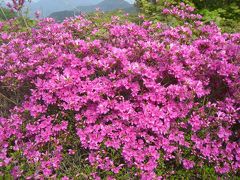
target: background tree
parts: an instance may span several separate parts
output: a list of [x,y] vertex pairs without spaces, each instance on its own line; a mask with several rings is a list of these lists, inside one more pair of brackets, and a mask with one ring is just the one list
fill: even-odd
[[139,9],[148,19],[156,21],[164,21],[168,23],[174,24],[175,23],[176,25],[176,22],[169,22],[169,19],[161,15],[162,10],[167,7],[165,4],[168,3],[176,5],[180,3],[181,2],[183,2],[192,6],[196,8],[196,13],[199,13],[203,15],[203,20],[206,24],[207,23],[211,21],[215,21],[222,29],[222,31],[227,32],[238,32],[240,28],[240,0],[154,0],[156,1],[148,0],[136,0],[136,5]]

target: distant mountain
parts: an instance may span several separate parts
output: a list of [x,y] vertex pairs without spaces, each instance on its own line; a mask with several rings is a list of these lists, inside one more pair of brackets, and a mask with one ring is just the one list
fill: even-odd
[[50,14],[54,12],[59,11],[71,10],[78,6],[88,6],[96,4],[102,1],[100,0],[40,0],[36,2],[27,3],[26,8],[28,8],[30,13],[31,18],[32,17],[36,11],[40,11],[42,15],[42,17],[46,17],[50,15]]
[[61,22],[66,18],[69,17],[74,17],[76,15],[80,15],[80,12],[69,11],[67,10],[65,11],[60,11],[52,13],[49,17],[53,18],[58,21]]
[[102,11],[111,11],[117,9],[124,9],[132,7],[133,5],[129,3],[124,0],[105,0],[95,5],[89,6],[79,6],[76,8],[82,12],[92,12],[96,10],[96,8],[98,8]]
[[122,9],[125,11],[123,12],[130,13],[136,13],[137,11],[137,9],[133,4],[132,7]]
[[103,1],[95,5],[81,6],[77,6],[74,10],[68,11],[60,11],[52,13],[49,17],[51,17],[57,20],[58,21],[62,21],[67,17],[71,17],[75,15],[79,15],[81,13],[90,13],[96,11],[97,7],[98,8],[102,11],[106,12],[109,11],[113,11],[119,9],[121,9],[125,11],[126,12],[136,12],[136,7],[135,9],[134,5],[129,3],[124,0],[103,0]]

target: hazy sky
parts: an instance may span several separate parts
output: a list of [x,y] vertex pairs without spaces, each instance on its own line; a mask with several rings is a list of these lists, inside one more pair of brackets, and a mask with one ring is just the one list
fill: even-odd
[[[124,0],[130,3],[134,3],[135,0]],[[2,1],[8,2],[11,0],[4,0]],[[38,0],[31,0],[34,1],[40,1]],[[2,0],[0,0],[0,1],[1,1]],[[86,0],[86,1],[87,1],[88,0]]]
[[134,0],[125,0],[131,3],[134,3]]

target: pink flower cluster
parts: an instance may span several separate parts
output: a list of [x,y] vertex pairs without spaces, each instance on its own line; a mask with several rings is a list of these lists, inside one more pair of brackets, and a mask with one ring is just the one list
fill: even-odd
[[169,15],[173,15],[181,19],[188,20],[186,19],[191,20],[199,20],[203,17],[201,15],[197,14],[195,14],[193,13],[195,9],[192,7],[186,4],[182,3],[179,4],[179,7],[174,5],[169,4],[171,3],[166,3],[165,5],[171,8],[165,8],[162,13],[165,14]]
[[[21,10],[24,4],[25,4],[25,0],[11,0],[11,2],[8,2],[7,5],[8,7],[15,11],[17,11]],[[27,0],[29,1],[31,0]]]
[[[110,23],[106,23],[97,28],[95,23],[81,17],[74,19],[69,19],[60,24],[56,23],[51,19],[43,19],[37,26],[28,32],[10,33],[3,33],[0,37],[0,79],[2,84],[8,85],[14,89],[29,86],[22,104],[14,108],[9,117],[0,119],[0,167],[5,167],[9,165],[17,166],[20,160],[11,154],[15,152],[21,153],[21,157],[26,159],[27,163],[35,165],[36,170],[32,177],[50,177],[55,174],[60,166],[64,154],[70,154],[84,147],[89,153],[88,160],[92,166],[117,173],[124,167],[134,167],[139,170],[137,175],[144,179],[152,179],[156,178],[155,170],[158,166],[159,158],[164,159],[164,163],[175,162],[188,170],[206,163],[213,165],[218,173],[237,172],[240,167],[240,152],[239,131],[235,128],[239,126],[240,80],[240,34],[222,34],[214,24],[200,26],[193,28],[189,25],[179,26],[174,28],[145,22],[141,25],[127,22],[121,23],[115,19]],[[14,167],[12,174],[19,178],[22,171],[18,167]],[[111,157],[110,150],[120,154],[121,160],[116,160]],[[77,137],[78,141],[70,141],[68,137]],[[103,34],[96,33],[96,28]]]

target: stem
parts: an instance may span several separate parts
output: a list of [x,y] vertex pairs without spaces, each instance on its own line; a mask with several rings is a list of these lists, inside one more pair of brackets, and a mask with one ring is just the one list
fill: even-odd
[[23,14],[21,10],[19,12],[19,16],[21,16],[21,18],[22,18],[27,29],[29,28],[29,26],[26,20],[26,19]]
[[25,24],[28,29],[29,27],[26,20],[24,16],[22,16]]
[[1,11],[5,19],[6,21],[7,19],[7,17],[4,11],[3,12],[3,8],[0,6]]
[[16,105],[17,105],[17,103],[6,96],[0,92],[0,96],[1,96],[10,102],[11,102]]

